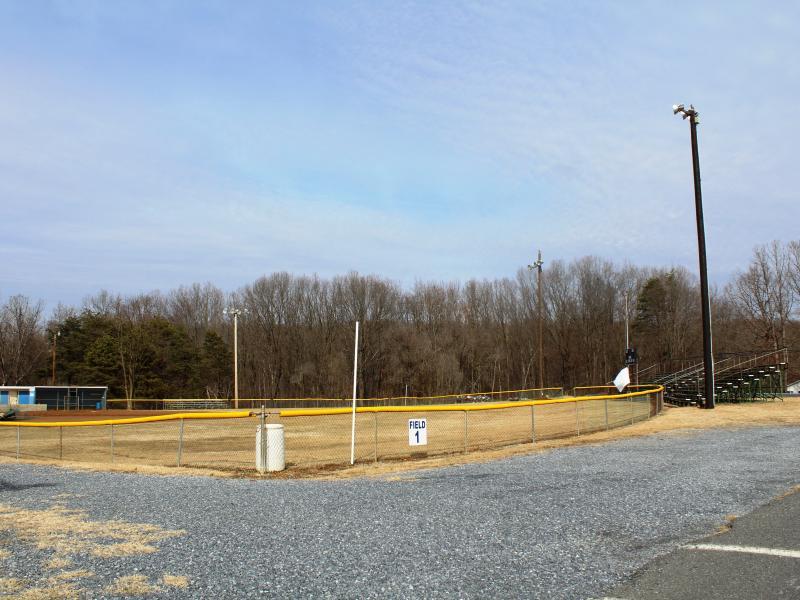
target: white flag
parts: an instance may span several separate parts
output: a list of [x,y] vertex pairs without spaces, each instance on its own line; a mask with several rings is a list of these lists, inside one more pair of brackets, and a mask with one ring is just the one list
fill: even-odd
[[617,388],[620,393],[630,384],[630,376],[628,367],[624,367],[618,374],[613,381],[613,383]]

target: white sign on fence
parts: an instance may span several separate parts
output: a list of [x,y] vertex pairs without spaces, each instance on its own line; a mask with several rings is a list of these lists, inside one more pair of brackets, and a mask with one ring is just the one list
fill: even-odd
[[409,419],[408,424],[409,445],[412,446],[423,445],[427,445],[427,425],[426,418],[419,418],[417,419]]

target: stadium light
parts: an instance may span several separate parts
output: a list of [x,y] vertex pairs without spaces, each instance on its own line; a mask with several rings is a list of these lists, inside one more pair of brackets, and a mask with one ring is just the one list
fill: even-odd
[[238,317],[245,312],[244,309],[234,308],[223,309],[224,314],[233,316],[234,320],[234,408],[238,409],[239,405],[238,380]]
[[697,125],[699,121],[699,114],[691,103],[688,109],[682,104],[673,105],[673,115],[681,114],[683,119],[689,119],[691,140],[697,229],[701,292],[704,362],[705,397],[704,408],[711,409],[715,408],[714,385],[714,372],[710,310],[710,301],[708,285],[706,251],[702,202],[697,135]]
[[528,269],[532,271],[537,269],[537,309],[539,357],[538,355],[539,379],[540,388],[544,388],[543,351],[543,312],[542,289],[542,267],[544,263],[542,259],[542,253],[539,249],[537,259],[532,265],[528,265]]

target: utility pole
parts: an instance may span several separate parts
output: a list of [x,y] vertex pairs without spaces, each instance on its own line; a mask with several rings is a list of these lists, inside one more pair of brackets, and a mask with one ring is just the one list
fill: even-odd
[[61,336],[61,332],[59,331],[53,333],[52,359],[52,361],[51,385],[55,386],[56,382],[56,354],[57,338]]
[[542,269],[543,263],[541,250],[539,250],[537,260],[532,265],[528,265],[529,270],[537,270],[537,310],[538,332],[538,360],[539,382],[539,387],[544,389],[543,344],[543,306],[542,283]]
[[239,409],[238,373],[238,316],[243,313],[242,309],[236,308],[233,308],[222,311],[226,314],[232,315],[234,319],[234,408]]
[[697,139],[697,125],[699,121],[699,114],[691,104],[687,110],[682,104],[673,106],[673,114],[681,113],[684,120],[688,118],[690,125],[696,216],[700,275],[702,319],[703,334],[705,399],[704,408],[709,409],[715,408],[714,385],[714,370],[712,346],[712,338],[710,314],[710,298],[708,288],[706,250],[702,201],[698,146]]
[[630,348],[629,337],[629,314],[628,293],[627,289],[624,293],[625,303],[625,346],[626,352]]

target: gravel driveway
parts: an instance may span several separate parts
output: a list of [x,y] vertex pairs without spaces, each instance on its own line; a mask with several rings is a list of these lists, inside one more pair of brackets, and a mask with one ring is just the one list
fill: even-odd
[[[51,585],[62,571],[85,570],[84,574],[62,574],[83,597],[106,597],[126,590],[108,587],[119,576],[134,576],[151,587],[149,597],[194,598],[293,597],[370,597],[447,598],[498,597],[597,598],[654,557],[715,529],[731,514],[743,515],[800,481],[800,428],[771,427],[662,434],[596,445],[565,448],[493,462],[408,473],[393,478],[328,481],[299,480],[265,481],[81,472],[21,464],[0,466],[0,505],[48,513],[54,505],[83,511],[87,514],[63,512],[60,518],[152,524],[172,533],[138,551],[112,556],[73,544],[65,551],[73,564],[45,567],[54,551],[35,546],[35,534],[16,531],[6,523],[0,531],[1,574],[26,588]],[[186,578],[187,587],[165,583],[164,574]],[[80,527],[62,525],[69,535],[81,536]]]

